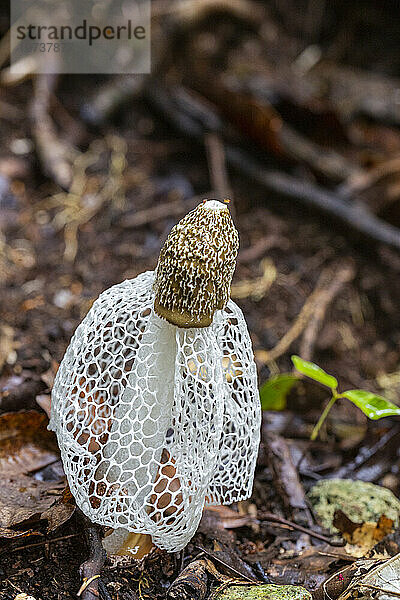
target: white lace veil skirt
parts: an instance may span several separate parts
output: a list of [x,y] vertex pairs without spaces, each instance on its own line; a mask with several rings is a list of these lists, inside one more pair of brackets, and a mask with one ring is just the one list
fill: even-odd
[[49,428],[56,432],[69,485],[79,507],[93,522],[120,530],[149,534],[157,546],[171,552],[181,550],[196,532],[205,505],[228,504],[250,497],[259,443],[260,409],[256,371],[249,333],[241,311],[231,299],[222,310],[216,310],[211,326],[198,328],[179,328],[154,313],[154,288],[155,272],[149,271],[115,286],[102,293],[75,332],[57,374],[52,395],[52,414]]

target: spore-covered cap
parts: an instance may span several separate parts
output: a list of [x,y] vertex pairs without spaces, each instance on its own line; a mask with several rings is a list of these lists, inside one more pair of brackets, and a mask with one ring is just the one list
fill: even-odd
[[234,272],[239,243],[238,235],[226,203],[214,199],[206,200],[185,216],[171,231],[161,251],[156,272],[154,309],[157,314],[176,326],[185,328],[196,327],[206,327],[210,325],[216,310],[224,308],[229,300],[231,283]]

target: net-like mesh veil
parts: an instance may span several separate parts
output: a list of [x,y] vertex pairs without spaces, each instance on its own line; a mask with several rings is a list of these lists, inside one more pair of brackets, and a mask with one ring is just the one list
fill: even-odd
[[52,413],[49,427],[56,432],[70,488],[80,509],[94,522],[115,528],[150,534],[156,546],[175,552],[184,547],[196,531],[205,505],[215,503],[230,503],[250,497],[259,442],[260,410],[255,367],[249,334],[241,311],[232,301],[216,312],[210,327],[183,329],[169,323],[154,313],[154,272],[147,272],[111,288],[102,293],[74,334],[57,374],[52,396]]

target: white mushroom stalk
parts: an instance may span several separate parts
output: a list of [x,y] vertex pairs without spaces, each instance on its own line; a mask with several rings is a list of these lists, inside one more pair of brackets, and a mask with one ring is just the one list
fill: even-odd
[[238,236],[226,204],[210,199],[199,205],[173,228],[161,252],[156,271],[150,271],[115,286],[102,293],[76,331],[60,366],[53,389],[50,428],[56,432],[69,485],[79,507],[93,522],[114,528],[120,543],[128,532],[149,534],[157,546],[171,552],[181,550],[195,534],[205,506],[237,502],[250,497],[259,443],[260,409],[256,371],[250,339],[242,311],[228,298],[238,247]]

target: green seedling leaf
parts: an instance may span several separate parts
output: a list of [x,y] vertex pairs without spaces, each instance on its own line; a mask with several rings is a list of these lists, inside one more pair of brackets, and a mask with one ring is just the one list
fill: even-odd
[[386,399],[371,392],[359,389],[349,390],[341,394],[341,396],[347,398],[354,404],[370,419],[375,420],[389,416],[400,416],[400,408]]
[[272,377],[261,386],[260,391],[260,395],[261,405],[263,410],[271,410],[280,411],[286,409],[286,403],[287,395],[298,380],[298,379],[295,375],[287,374],[283,374]]
[[312,362],[304,360],[300,356],[293,355],[291,358],[293,363],[295,367],[299,372],[320,383],[332,389],[336,389],[338,385],[337,379],[331,375],[327,373],[317,365]]

